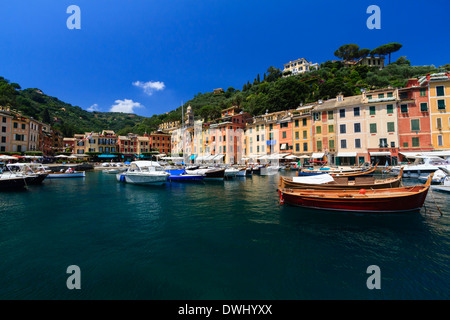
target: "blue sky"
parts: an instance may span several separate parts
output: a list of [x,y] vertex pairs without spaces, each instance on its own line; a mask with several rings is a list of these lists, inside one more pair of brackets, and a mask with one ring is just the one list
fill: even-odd
[[[335,59],[333,53],[341,44],[356,43],[362,48],[373,48],[389,42],[403,43],[403,48],[391,58],[406,56],[415,65],[441,65],[450,63],[450,25],[448,21],[449,4],[447,0],[424,1],[414,0],[407,1],[353,0],[338,1],[242,0],[126,0],[46,0],[34,1],[16,0],[3,3],[0,13],[0,75],[26,88],[35,87],[70,104],[102,111],[129,111],[145,116],[167,112],[179,106],[200,92],[210,92],[215,88],[242,88],[243,84],[254,79],[258,73],[262,74],[272,65],[281,69],[284,63],[303,57],[312,62],[322,62]],[[365,26],[369,16],[366,12],[368,5],[378,5],[381,10],[381,30],[370,30]],[[65,24],[70,15],[66,11],[70,5],[77,5],[81,10],[81,30],[69,30]]]

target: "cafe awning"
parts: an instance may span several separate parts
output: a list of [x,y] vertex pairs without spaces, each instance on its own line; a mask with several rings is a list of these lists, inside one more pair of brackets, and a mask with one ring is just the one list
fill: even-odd
[[370,156],[391,156],[391,153],[387,151],[377,151],[375,152],[369,152],[370,154]]
[[355,152],[338,152],[337,157],[356,157],[357,155],[357,153]]
[[316,159],[321,158],[325,157],[324,156],[324,153],[313,153],[311,157],[312,158]]

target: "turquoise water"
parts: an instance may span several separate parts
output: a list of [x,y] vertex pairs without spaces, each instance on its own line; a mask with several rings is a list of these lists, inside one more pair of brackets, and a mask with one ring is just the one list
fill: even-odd
[[[426,206],[420,213],[388,215],[361,215],[332,213],[279,205],[276,190],[279,176],[257,176],[230,181],[188,184],[174,183],[158,187],[135,186],[118,183],[114,176],[99,172],[88,172],[86,178],[74,179],[46,180],[42,186],[30,187],[29,191],[0,193],[0,299],[287,299],[449,299],[450,277],[448,265],[450,253],[450,222],[449,195],[434,191],[433,195],[444,215],[440,216],[433,198],[428,194]],[[381,272],[381,290],[368,290],[366,268],[371,265],[379,265]],[[66,268],[75,264],[81,269],[81,290],[68,290]]]

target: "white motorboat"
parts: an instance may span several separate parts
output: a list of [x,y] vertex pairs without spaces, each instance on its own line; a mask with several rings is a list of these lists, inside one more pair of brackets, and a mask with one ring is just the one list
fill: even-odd
[[436,190],[446,192],[450,192],[450,172],[447,168],[443,167],[439,167],[439,171],[440,171],[445,175],[443,179],[442,180],[441,184],[437,185],[433,185],[430,187],[434,190]]
[[247,171],[245,167],[244,168],[240,167],[242,168],[236,168],[239,170],[237,174],[236,173],[236,177],[246,177],[247,173]]
[[279,166],[269,166],[271,165],[267,166],[261,167],[260,171],[260,175],[268,175],[268,176],[277,174],[279,171]]
[[85,171],[76,171],[70,168],[68,170],[60,172],[53,172],[48,174],[47,178],[51,179],[60,178],[76,178],[85,177]]
[[125,167],[116,167],[118,168],[114,168],[103,170],[101,171],[104,173],[111,174],[115,174],[123,172],[124,172],[128,169]]
[[19,176],[31,177],[34,179],[28,179],[28,184],[41,184],[45,178],[46,178],[50,172],[45,169],[42,164],[38,163],[14,163],[12,164],[7,164],[6,166],[12,175],[13,174]]
[[238,169],[232,168],[226,168],[225,170],[224,177],[227,178],[232,178],[236,177],[236,176],[239,171]]
[[[438,170],[440,166],[450,169],[450,163],[442,158],[435,156],[416,156],[414,163],[409,165],[403,166],[403,178],[419,178],[423,176],[428,177],[430,173],[434,173]],[[396,166],[392,168],[392,173],[398,175],[402,166]]]
[[165,172],[165,168],[156,162],[152,161],[135,161],[131,162],[130,166],[125,172],[119,173],[115,176],[118,181],[132,184],[147,185],[157,185],[164,184],[168,179],[170,173]]

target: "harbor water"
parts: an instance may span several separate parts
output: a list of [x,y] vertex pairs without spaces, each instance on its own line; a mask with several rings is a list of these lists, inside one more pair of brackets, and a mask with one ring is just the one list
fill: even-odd
[[[450,275],[449,269],[450,245],[450,195],[436,191],[429,193],[422,212],[399,214],[352,214],[303,209],[279,204],[277,189],[279,175],[238,178],[229,181],[196,183],[168,183],[163,186],[137,186],[117,182],[114,175],[94,171],[87,173],[85,178],[45,180],[42,186],[31,186],[23,192],[0,192],[0,299],[147,299],[151,300],[252,299],[294,300],[299,299],[450,299]],[[70,275],[66,269],[72,265],[79,266],[81,289],[69,290],[66,283]],[[368,289],[367,280],[371,275],[366,269],[374,264],[380,268],[380,289]],[[292,176],[292,172],[280,173]]]

